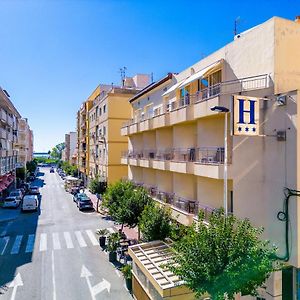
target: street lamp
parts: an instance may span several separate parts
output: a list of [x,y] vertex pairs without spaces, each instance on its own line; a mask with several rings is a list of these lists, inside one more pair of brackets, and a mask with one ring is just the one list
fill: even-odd
[[225,107],[219,106],[213,106],[215,107],[211,107],[211,110],[215,112],[225,113],[224,135],[224,177],[223,175],[224,183],[224,211],[226,217],[228,213],[228,200],[227,181],[227,173],[228,155],[227,150],[228,146],[227,135],[227,115],[229,111],[229,109]]

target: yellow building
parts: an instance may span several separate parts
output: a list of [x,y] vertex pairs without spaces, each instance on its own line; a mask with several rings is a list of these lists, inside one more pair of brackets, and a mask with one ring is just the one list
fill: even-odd
[[[121,158],[122,163],[128,166],[128,178],[137,184],[146,187],[153,198],[162,205],[171,207],[174,217],[183,224],[189,225],[196,220],[199,209],[203,209],[208,217],[213,210],[224,205],[224,191],[227,196],[227,210],[241,218],[249,218],[255,226],[261,226],[265,228],[264,236],[279,247],[279,254],[288,258],[288,265],[293,267],[281,272],[274,273],[260,292],[262,299],[293,299],[297,291],[297,279],[300,274],[300,230],[299,199],[291,196],[289,204],[289,244],[287,250],[285,222],[278,220],[277,215],[282,209],[285,197],[284,188],[300,190],[300,137],[297,130],[299,121],[297,101],[300,95],[300,22],[275,17],[234,37],[234,41],[176,75],[168,76],[142,91],[130,100],[132,107],[132,119],[122,127],[121,134],[128,137],[128,150]],[[257,97],[259,101],[260,125],[256,132],[252,127],[241,127],[247,135],[251,129],[256,136],[242,135],[232,135],[234,117],[232,111],[233,95]],[[227,133],[228,137],[226,150],[224,143],[225,115],[229,123]],[[224,114],[210,109],[216,106],[228,108],[229,112]],[[224,157],[226,151],[228,158],[226,165],[228,180],[224,182]],[[255,299],[245,295],[242,299]],[[249,114],[249,107],[242,112]]]
[[128,101],[135,94],[149,83],[149,75],[139,74],[133,77],[126,77],[124,80],[124,86],[121,87],[101,84],[97,87],[82,106],[78,113],[77,123],[78,143],[78,149],[79,169],[86,183],[92,178],[98,177],[109,183],[113,182],[127,176],[127,167],[120,163],[121,152],[124,152],[127,148],[127,138],[120,135],[120,131],[122,124],[131,116],[131,107]]

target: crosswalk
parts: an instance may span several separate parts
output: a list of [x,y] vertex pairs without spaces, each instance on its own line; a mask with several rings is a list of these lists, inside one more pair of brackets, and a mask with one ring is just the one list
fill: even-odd
[[[99,246],[98,239],[96,233],[97,230],[88,229],[86,230],[79,230],[72,232],[67,231],[61,232],[46,233],[34,234],[11,236],[5,236],[0,238],[0,256],[7,255],[16,255],[24,253],[31,253],[35,251],[41,252],[45,252],[51,250],[58,251],[63,249],[84,248],[95,246]],[[106,229],[111,233],[115,232],[114,228],[110,227]]]

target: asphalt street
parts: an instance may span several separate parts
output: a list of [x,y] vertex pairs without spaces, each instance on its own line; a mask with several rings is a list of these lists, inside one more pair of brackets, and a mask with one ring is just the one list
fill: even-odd
[[125,287],[122,274],[109,263],[107,254],[100,249],[95,231],[100,228],[112,228],[113,222],[101,219],[96,212],[80,212],[72,200],[72,196],[63,189],[63,180],[55,173],[50,173],[48,168],[40,168],[40,173],[35,183],[41,186],[41,200],[38,212],[22,213],[18,210],[4,209],[0,208],[0,299],[40,299],[44,300],[89,299],[95,300],[100,299],[128,300],[132,298]]

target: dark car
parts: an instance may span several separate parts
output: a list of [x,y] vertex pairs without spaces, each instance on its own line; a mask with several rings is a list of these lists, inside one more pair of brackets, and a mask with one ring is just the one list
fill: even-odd
[[54,168],[52,166],[50,169],[50,173],[54,173]]
[[39,187],[37,186],[31,186],[29,189],[28,194],[35,195],[39,195],[40,194]]
[[79,197],[77,201],[77,207],[80,209],[78,210],[89,209],[93,209],[93,204],[89,197],[85,196],[87,197]]
[[84,193],[78,193],[73,196],[73,201],[76,202],[77,202],[80,197],[84,197],[88,198],[88,196]]

